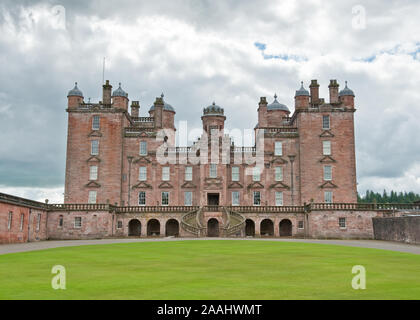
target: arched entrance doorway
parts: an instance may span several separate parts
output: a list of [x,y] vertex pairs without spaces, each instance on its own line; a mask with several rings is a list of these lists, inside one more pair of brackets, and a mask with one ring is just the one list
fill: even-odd
[[269,219],[266,219],[262,221],[260,227],[260,232],[261,236],[266,236],[270,237],[274,236],[274,226],[273,221]]
[[208,237],[219,237],[219,223],[217,219],[215,219],[213,218],[209,220],[207,226],[207,233]]
[[150,236],[159,236],[160,234],[160,225],[159,221],[155,219],[152,219],[148,221],[147,228],[147,235]]
[[135,219],[134,219],[130,221],[128,225],[128,236],[140,236],[141,234],[141,224],[139,220]]
[[254,237],[255,235],[255,224],[253,220],[249,219],[246,220],[245,231],[245,235],[248,237]]
[[280,236],[281,237],[291,237],[292,235],[292,223],[289,219],[285,219],[281,221],[279,226]]
[[173,237],[179,236],[179,225],[178,221],[174,219],[171,219],[166,222],[165,233],[166,237],[175,236]]

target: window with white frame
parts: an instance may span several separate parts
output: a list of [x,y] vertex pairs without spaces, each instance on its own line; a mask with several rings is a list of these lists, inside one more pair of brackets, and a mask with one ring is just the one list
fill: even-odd
[[283,167],[276,167],[275,170],[275,180],[278,181],[276,182],[283,181]]
[[256,206],[260,206],[261,204],[261,195],[259,191],[255,191],[254,193],[253,191],[253,205]]
[[148,153],[147,146],[147,142],[145,141],[140,141],[140,146],[139,155],[144,156],[146,156]]
[[41,216],[42,218],[41,214],[38,214],[37,217],[37,222],[36,231],[39,231],[40,230]]
[[304,221],[300,220],[299,222],[298,220],[298,229],[304,229]]
[[185,181],[192,181],[193,179],[193,167],[185,167]]
[[138,199],[139,206],[145,206],[146,204],[146,192],[142,191],[140,192],[139,193],[139,201]]
[[236,182],[240,181],[240,168],[238,167],[232,167],[232,181]]
[[89,191],[88,203],[91,204],[96,204],[97,202],[97,191]]
[[75,217],[74,222],[74,227],[77,228],[81,228],[82,226],[82,218],[80,217]]
[[161,200],[162,206],[169,206],[169,192],[162,192],[161,195]]
[[332,166],[324,166],[324,180],[327,181],[331,181],[332,179]]
[[283,192],[275,192],[275,200],[276,206],[283,206]]
[[210,164],[209,169],[210,170],[209,174],[210,178],[217,178],[217,164]]
[[184,205],[187,206],[192,206],[192,192],[190,191],[186,191],[184,194]]
[[325,191],[324,196],[325,203],[333,203],[333,195],[332,191]]
[[331,155],[331,141],[323,141],[323,155],[327,156]]
[[20,231],[23,231],[24,223],[24,215],[25,214],[21,213],[21,216],[20,219],[21,217],[20,222]]
[[232,206],[239,206],[240,204],[240,195],[239,191],[233,191],[232,194]]
[[91,141],[91,155],[99,155],[99,142],[98,140],[95,140]]
[[345,229],[346,227],[346,218],[339,218],[339,226],[341,229]]
[[170,179],[170,167],[162,167],[162,181],[169,181]]
[[322,123],[324,131],[325,130],[329,130],[330,128],[330,116],[328,115],[324,115],[323,118],[323,123]]
[[98,115],[94,115],[92,121],[92,129],[95,130],[99,130],[100,128],[100,117]]
[[283,143],[279,141],[276,141],[275,144],[275,156],[282,156],[283,154]]
[[8,217],[8,222],[7,227],[8,225],[8,230],[10,230],[12,226],[12,222],[13,214],[12,212],[9,212]]
[[89,179],[92,181],[97,180],[98,176],[98,166],[90,166],[90,170]]
[[259,182],[261,179],[261,171],[259,167],[254,167],[253,170],[253,181],[255,182]]
[[147,181],[147,167],[140,167],[139,170],[139,181]]

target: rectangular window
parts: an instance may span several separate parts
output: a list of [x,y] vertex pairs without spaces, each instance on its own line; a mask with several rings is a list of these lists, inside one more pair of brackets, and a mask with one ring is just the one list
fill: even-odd
[[327,156],[331,155],[331,141],[323,141],[323,155]]
[[59,227],[62,228],[63,226],[63,218],[62,214],[59,218]]
[[329,130],[330,128],[330,116],[326,115],[324,115],[323,118],[323,129],[325,130]]
[[9,212],[8,217],[8,230],[10,230],[12,225],[12,223],[13,213],[11,212]]
[[259,191],[255,191],[254,193],[253,191],[253,202],[254,206],[260,206],[261,204],[261,195]]
[[304,229],[304,221],[298,221],[298,229]]
[[331,181],[332,179],[332,166],[324,166],[324,180],[327,181]]
[[93,116],[92,123],[92,129],[95,130],[99,130],[100,128],[100,117],[98,115],[94,115],[96,116]]
[[282,181],[283,181],[283,168],[281,167],[276,167],[275,170],[275,179],[277,182]]
[[339,226],[341,229],[345,229],[346,227],[346,218],[339,218]]
[[25,221],[25,216],[22,212],[20,215],[20,231],[23,231],[23,224]]
[[324,193],[324,197],[325,203],[333,203],[333,195],[331,191],[327,191]]
[[95,140],[91,141],[91,155],[99,155],[99,142],[98,140]]
[[96,204],[97,202],[97,191],[89,191],[89,195],[88,202],[90,204]]
[[36,231],[39,231],[40,229],[41,218],[41,214],[38,214],[37,217],[37,222]]
[[275,192],[275,200],[276,206],[283,206],[283,192]]
[[162,206],[169,206],[169,192],[162,192],[161,196],[162,198]]
[[122,221],[118,221],[117,223],[117,227],[118,229],[122,229],[123,226],[123,222]]
[[145,206],[146,204],[146,192],[139,192],[139,206]]
[[147,147],[147,142],[145,141],[141,141],[140,143],[140,147],[139,154],[142,156],[146,156],[148,154]]
[[97,180],[98,176],[98,166],[90,166],[90,176],[89,174],[90,178],[88,178],[92,181]]
[[232,206],[239,206],[240,204],[240,193],[237,191],[233,191],[232,194]]
[[192,181],[193,179],[193,167],[186,167],[185,170],[185,181]]
[[162,167],[162,181],[169,181],[170,179],[170,167]]
[[283,151],[282,142],[277,141],[276,143],[275,141],[275,156],[281,156],[283,155]]
[[210,178],[217,178],[217,164],[210,164]]
[[82,218],[80,217],[75,217],[74,223],[74,227],[77,228],[81,228],[82,226]]
[[261,171],[259,167],[254,167],[253,170],[253,181],[256,182],[260,181],[261,179]]
[[192,192],[188,192],[190,191],[184,193],[184,205],[187,206],[192,206]]
[[240,168],[238,167],[232,167],[232,181],[236,182],[240,181]]
[[139,170],[139,180],[142,181],[147,181],[147,167],[140,167]]

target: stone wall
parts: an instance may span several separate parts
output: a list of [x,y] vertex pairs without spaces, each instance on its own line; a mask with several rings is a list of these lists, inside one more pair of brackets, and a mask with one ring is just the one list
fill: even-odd
[[416,244],[420,244],[420,215],[418,216],[404,216],[400,217],[380,218],[374,218],[373,221],[374,239],[379,240],[395,241]]

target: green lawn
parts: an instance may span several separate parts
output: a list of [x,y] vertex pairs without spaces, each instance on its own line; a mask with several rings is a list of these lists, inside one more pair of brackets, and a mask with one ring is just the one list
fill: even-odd
[[[377,250],[328,245],[259,241],[228,241],[199,241],[155,242],[71,247],[32,252],[0,255],[0,299],[420,299],[420,255]],[[354,290],[350,284],[353,276],[351,272],[353,265],[364,265],[367,273],[367,290]],[[67,273],[67,290],[53,290],[51,286],[53,265],[64,265]]]

